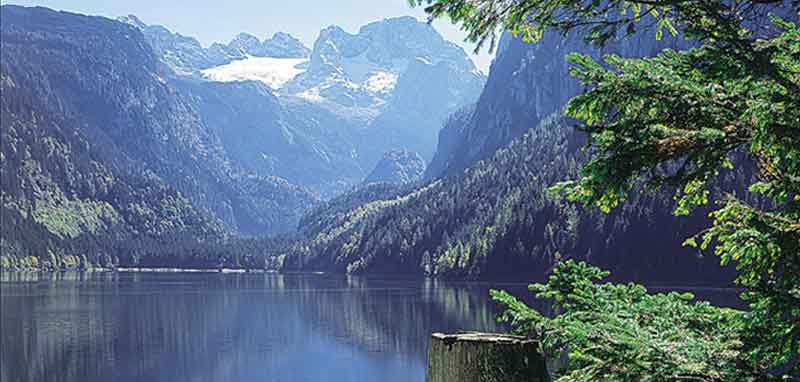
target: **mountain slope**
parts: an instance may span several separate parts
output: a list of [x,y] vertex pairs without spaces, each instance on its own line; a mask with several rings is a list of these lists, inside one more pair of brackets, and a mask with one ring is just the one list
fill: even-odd
[[[87,146],[93,161],[120,176],[150,179],[186,199],[199,211],[224,225],[230,230],[249,235],[258,235],[293,230],[299,212],[315,203],[313,194],[280,178],[251,175],[231,162],[217,134],[205,125],[191,102],[165,79],[169,76],[139,31],[125,24],[99,17],[90,17],[38,8],[2,6],[2,48],[3,104],[22,99],[36,100],[27,105],[4,105],[4,111],[15,107],[17,123],[33,129],[43,123],[57,124],[62,136],[77,136],[82,138],[75,142],[47,135],[40,139],[71,145]],[[12,120],[4,115],[2,129],[4,134],[10,133]],[[39,162],[47,164],[51,159],[37,158]],[[58,184],[67,193],[65,184]],[[39,196],[48,201],[47,195]]]
[[420,180],[425,168],[425,164],[421,157],[417,154],[408,150],[402,149],[388,151],[364,181],[365,184],[380,182],[403,184],[412,183]]
[[262,42],[253,36],[242,34],[227,45],[216,44],[204,50],[195,40],[156,26],[147,25],[131,15],[120,19],[142,31],[158,57],[176,75],[166,75],[164,79],[189,98],[205,124],[219,133],[222,145],[232,160],[262,176],[279,176],[316,191],[324,197],[331,197],[358,184],[381,159],[386,151],[402,146],[416,152],[426,160],[433,155],[438,131],[450,113],[476,101],[485,80],[461,48],[443,39],[431,26],[410,17],[393,18],[367,24],[354,35],[334,26],[322,30],[310,53],[284,33]]
[[[347,206],[342,208],[329,207],[316,210],[301,220],[301,229],[311,240],[310,252],[292,264],[313,269],[331,269],[359,273],[422,273],[449,277],[526,278],[542,279],[555,262],[567,258],[583,259],[612,270],[616,278],[644,280],[649,282],[718,284],[726,282],[732,273],[719,269],[716,258],[696,258],[692,250],[681,246],[682,240],[708,224],[702,210],[685,219],[671,215],[672,197],[666,194],[635,193],[621,209],[608,215],[549,199],[544,190],[556,182],[576,176],[583,155],[579,149],[583,142],[582,134],[575,132],[558,118],[547,118],[544,122],[486,160],[480,161],[458,175],[436,180],[415,189],[364,190],[372,195],[349,194],[345,200],[328,202],[328,206]],[[743,184],[742,171],[725,174],[725,185]]]
[[668,37],[656,42],[651,30],[644,30],[620,42],[613,43],[601,49],[587,46],[579,35],[571,34],[564,36],[555,32],[548,32],[537,44],[528,43],[507,33],[503,35],[485,87],[474,109],[467,115],[461,115],[447,131],[441,131],[447,139],[440,139],[437,151],[426,173],[428,179],[459,172],[481,159],[488,158],[495,152],[540,123],[547,116],[562,109],[568,100],[582,91],[583,87],[569,73],[569,65],[565,56],[577,51],[597,58],[605,54],[615,54],[627,57],[643,57],[653,55],[665,48],[681,49],[689,45],[680,38]]
[[352,154],[355,137],[347,131],[347,125],[325,111],[304,103],[288,105],[276,96],[272,90],[262,83],[253,81],[229,82],[212,82],[183,77],[176,77],[169,80],[191,103],[205,125],[220,138],[220,142],[231,160],[250,172],[264,176],[278,176],[294,184],[302,185],[329,197],[361,179],[364,172],[358,160]]
[[[45,39],[39,40],[16,28],[18,18],[25,18],[25,24],[35,28],[35,23],[41,21],[57,27],[61,17],[44,10],[27,10],[3,6],[2,11],[2,58],[0,62],[0,91],[3,95],[0,106],[0,191],[2,202],[0,225],[0,251],[6,259],[35,256],[41,259],[40,266],[46,268],[90,263],[107,265],[115,254],[107,243],[142,237],[164,243],[187,237],[200,242],[215,242],[225,238],[225,231],[219,222],[193,206],[189,200],[151,173],[133,174],[118,167],[124,160],[112,161],[104,160],[110,155],[101,146],[92,143],[80,125],[81,120],[63,112],[67,108],[52,97],[50,84],[40,82],[48,74],[39,67],[26,66],[17,49],[23,46],[34,49],[49,45]],[[51,51],[51,59],[62,58]],[[86,20],[92,25],[96,20]]]
[[281,93],[306,100],[352,120],[357,129],[362,129],[363,141],[356,148],[363,166],[370,168],[379,161],[385,151],[398,147],[406,147],[427,159],[433,156],[437,133],[447,116],[455,110],[475,101],[485,82],[485,77],[479,73],[464,51],[454,44],[445,40],[431,26],[412,17],[401,17],[383,20],[365,25],[354,35],[334,26],[324,29],[314,45],[307,70],[288,83]]

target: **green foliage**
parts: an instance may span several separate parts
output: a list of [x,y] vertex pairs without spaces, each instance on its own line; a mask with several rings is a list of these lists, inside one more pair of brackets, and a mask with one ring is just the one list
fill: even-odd
[[[195,101],[179,95],[180,81],[167,83],[161,79],[158,60],[141,34],[130,35],[128,26],[108,19],[89,19],[75,14],[58,14],[46,9],[3,8],[2,51],[0,62],[0,166],[0,237],[8,243],[3,254],[18,259],[38,257],[40,269],[81,268],[89,264],[141,266],[224,266],[245,265],[264,268],[264,253],[244,255],[246,249],[275,247],[270,243],[228,240],[232,229],[253,236],[292,230],[298,214],[316,199],[309,191],[276,177],[255,176],[228,157],[210,121],[198,113]],[[144,97],[151,101],[130,103]],[[55,83],[49,81],[55,76],[61,79]]]
[[75,238],[84,233],[91,234],[98,234],[103,229],[118,222],[119,216],[112,206],[104,202],[97,202],[76,200],[66,202],[63,206],[47,207],[43,207],[34,211],[33,216],[34,220],[43,225],[54,234],[60,237],[64,237]]
[[[354,273],[393,266],[393,271],[424,269],[430,274],[475,276],[486,269],[485,264],[499,252],[498,247],[512,247],[531,232],[543,231],[547,220],[541,216],[561,209],[542,192],[546,186],[565,173],[576,173],[577,169],[573,157],[576,153],[566,151],[573,132],[558,119],[550,119],[491,158],[467,170],[460,176],[433,182],[423,187],[413,188],[372,185],[353,193],[343,195],[308,215],[301,222],[301,230],[310,237],[311,249],[305,263],[321,264],[333,262]],[[551,229],[552,241],[535,253],[513,250],[506,251],[532,260],[543,258],[559,249],[567,250],[575,244],[577,225],[554,223]]]
[[408,0],[412,6],[426,6],[425,11],[433,18],[448,16],[454,24],[459,24],[468,33],[467,40],[478,43],[476,50],[481,48],[487,40],[491,43],[490,50],[496,43],[498,29],[511,31],[515,35],[531,42],[538,41],[547,30],[554,29],[566,32],[578,27],[586,28],[586,41],[602,44],[612,40],[620,34],[632,34],[636,31],[638,23],[647,16],[655,20],[654,38],[660,39],[665,31],[673,35],[677,34],[672,4],[681,2],[661,1],[643,1],[609,0],[604,2],[591,0],[532,0],[514,1],[482,0]]
[[[730,195],[712,214],[713,226],[686,241],[687,245],[713,250],[723,264],[735,262],[740,275],[736,281],[748,289],[743,296],[750,304],[751,311],[734,317],[735,324],[728,325],[729,316],[716,318],[720,327],[736,328],[743,347],[739,375],[759,374],[760,380],[800,379],[800,155],[800,28],[769,13],[773,6],[798,7],[797,1],[630,1],[524,0],[516,2],[485,0],[417,0],[411,4],[429,4],[427,10],[434,17],[447,14],[469,32],[470,39],[481,41],[492,36],[499,26],[534,40],[546,29],[578,30],[590,41],[602,44],[656,20],[656,37],[679,26],[685,37],[696,40],[697,47],[683,52],[667,50],[652,58],[632,59],[608,55],[602,64],[585,55],[571,55],[572,73],[589,89],[569,102],[566,114],[584,122],[577,127],[589,134],[589,156],[577,181],[558,183],[551,191],[565,194],[568,199],[609,212],[625,201],[638,181],[654,189],[666,186],[676,189],[676,215],[684,215],[709,202],[709,185],[721,172],[730,169],[732,156],[746,154],[757,167],[760,180],[748,187],[771,201],[769,208],[748,204]],[[727,363],[710,364],[720,374],[703,380],[733,380]],[[589,316],[578,318],[591,329],[615,330],[623,326],[607,326]],[[680,356],[689,356],[705,345],[701,343],[677,348]],[[643,380],[679,380],[665,375],[649,374]],[[625,368],[634,371],[640,366],[638,359],[626,359]],[[667,364],[676,375],[682,373],[681,364]],[[660,317],[674,312],[653,310],[654,317]],[[576,333],[564,332],[562,340],[569,341]],[[573,365],[573,372],[579,373],[583,366]],[[607,307],[593,306],[599,314]],[[716,334],[713,327],[702,328]]]
[[609,272],[569,260],[561,263],[556,267],[546,284],[536,284],[529,286],[537,298],[551,302],[555,316],[549,317],[534,310],[506,292],[492,291],[493,298],[506,307],[506,312],[499,317],[501,321],[510,322],[515,330],[522,334],[534,332],[540,337],[543,352],[550,357],[557,357],[563,353],[568,355],[566,362],[553,372],[559,382],[634,381],[721,381],[732,382],[757,381],[755,370],[741,367],[743,342],[739,328],[743,312],[694,301],[692,295],[687,293],[649,294],[644,286],[636,284],[598,284]]
[[[771,365],[793,364],[794,373],[798,373],[797,356],[800,338],[800,217],[798,193],[800,189],[800,98],[796,89],[800,82],[795,65],[785,65],[789,56],[796,62],[800,59],[800,34],[794,25],[773,18],[783,32],[768,42],[753,43],[751,52],[739,52],[727,45],[708,45],[682,53],[667,51],[652,59],[625,59],[606,57],[610,70],[587,63],[585,57],[574,60],[578,67],[572,73],[594,88],[570,101],[567,113],[586,122],[583,127],[592,137],[592,147],[598,153],[582,168],[582,177],[577,182],[559,185],[569,199],[594,204],[607,211],[621,203],[635,178],[644,178],[653,186],[672,185],[683,186],[677,197],[676,214],[684,214],[708,201],[707,183],[729,165],[728,158],[735,150],[746,149],[759,167],[762,180],[749,188],[771,199],[775,208],[766,211],[730,197],[712,215],[714,226],[686,243],[705,249],[713,246],[722,263],[736,262],[739,273],[738,282],[749,288],[745,296],[753,308],[747,322],[761,330],[750,338],[751,361],[765,368]],[[680,161],[680,168],[671,174],[660,171],[659,166]]]
[[[631,197],[623,211],[609,215],[581,208],[546,194],[547,187],[564,178],[578,175],[579,164],[585,157],[579,148],[582,133],[574,131],[563,118],[550,117],[493,155],[458,174],[415,188],[372,185],[334,199],[301,219],[300,229],[309,239],[309,250],[294,252],[305,255],[303,259],[289,259],[284,264],[289,268],[302,265],[306,268],[347,271],[353,273],[386,271],[430,274],[449,277],[519,277],[531,270],[550,269],[563,253],[572,256],[613,254],[635,248],[648,248],[648,256],[606,256],[599,259],[614,263],[616,276],[633,276],[668,282],[714,282],[725,275],[718,271],[714,259],[700,259],[694,256],[672,256],[679,251],[689,255],[692,251],[670,236],[660,234],[664,229],[685,237],[697,232],[706,222],[704,211],[695,212],[687,221],[676,221],[670,211],[672,194],[640,192]],[[750,176],[739,168],[723,181],[718,183],[712,196],[718,197],[721,189],[733,189]]]

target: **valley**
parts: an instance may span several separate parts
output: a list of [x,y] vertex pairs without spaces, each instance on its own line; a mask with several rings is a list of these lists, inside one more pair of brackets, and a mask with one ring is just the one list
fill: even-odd
[[14,0],[0,4],[0,373],[2,381],[226,381],[629,382],[800,382],[800,0],[719,1],[405,0],[398,1],[194,2],[62,0]]
[[[504,33],[488,77],[480,73],[462,49],[444,39],[430,26],[409,17],[380,20],[351,33],[334,26],[323,29],[312,48],[283,32],[264,40],[242,33],[228,43],[204,47],[196,40],[130,15],[113,20],[33,8],[3,6],[3,154],[4,268],[85,269],[95,266],[237,268],[285,271],[330,271],[354,274],[389,273],[457,278],[542,279],[557,262],[574,258],[614,269],[619,278],[664,283],[726,285],[734,275],[731,269],[718,268],[714,258],[698,258],[680,242],[706,225],[705,209],[683,219],[672,216],[672,195],[639,191],[619,210],[607,215],[548,197],[547,187],[578,175],[586,136],[570,128],[572,121],[559,115],[569,99],[580,92],[578,81],[570,77],[565,55],[577,49],[596,56],[601,53],[573,36],[546,35],[539,44],[527,44]],[[679,37],[655,41],[643,36],[610,45],[604,51],[635,57],[652,55],[665,48],[688,47]],[[724,175],[715,198],[734,190],[751,175],[742,168]]]

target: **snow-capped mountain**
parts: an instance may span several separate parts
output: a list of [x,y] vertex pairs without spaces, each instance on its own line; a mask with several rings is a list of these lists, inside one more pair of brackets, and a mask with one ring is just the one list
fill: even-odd
[[141,30],[156,54],[177,75],[166,78],[194,101],[199,112],[223,138],[223,144],[233,158],[260,175],[283,177],[327,196],[332,196],[359,183],[389,150],[402,147],[418,153],[426,161],[434,155],[439,130],[449,114],[477,100],[486,80],[463,50],[445,39],[431,26],[412,17],[386,19],[365,25],[355,35],[335,26],[322,29],[311,51],[288,34],[278,33],[264,41],[248,34],[240,34],[229,43],[203,48],[197,40],[172,32],[161,26],[150,26],[133,16],[118,19]]
[[[230,64],[237,61],[256,58],[291,59],[295,60],[308,58],[310,51],[301,41],[288,34],[280,32],[275,34],[270,38],[262,41],[252,35],[245,33],[238,34],[229,44],[215,43],[205,49],[196,39],[175,33],[160,25],[148,25],[132,14],[117,19],[141,30],[155,52],[178,75],[198,75],[201,71]],[[276,81],[272,76],[264,74],[265,69],[260,66],[270,66],[280,61],[267,60],[251,62],[244,65],[227,69],[237,72],[248,69],[254,70],[261,74],[249,75],[221,74],[217,73],[214,79],[224,78],[247,79],[259,80],[263,78],[268,85]],[[283,62],[275,68],[281,72],[289,63]],[[281,78],[280,74],[276,74],[277,78]],[[286,79],[278,83],[286,83]]]
[[390,100],[400,77],[404,75],[413,63],[421,63],[433,67],[443,63],[466,83],[480,83],[484,79],[462,49],[441,37],[431,26],[412,17],[399,17],[371,23],[361,28],[357,34],[351,34],[336,26],[332,26],[323,30],[314,45],[307,71],[298,76],[287,85],[283,91],[316,102],[327,102],[346,107],[378,107]]
[[433,156],[439,131],[448,115],[476,100],[483,88],[485,76],[479,72],[462,48],[446,40],[431,26],[412,17],[398,17],[375,22],[363,26],[355,35],[333,25],[323,30],[316,41],[306,71],[298,75],[277,92],[285,99],[292,98],[318,106],[358,125],[363,143],[357,153],[367,168],[381,159],[384,152],[397,147],[405,147],[418,153],[427,160]]

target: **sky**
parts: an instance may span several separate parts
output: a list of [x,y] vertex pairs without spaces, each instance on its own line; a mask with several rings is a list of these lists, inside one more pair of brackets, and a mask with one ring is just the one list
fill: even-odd
[[[113,18],[130,14],[134,14],[148,24],[160,24],[175,32],[197,38],[205,47],[214,42],[227,42],[240,32],[250,33],[262,39],[269,37],[276,32],[286,32],[296,36],[311,48],[321,29],[331,25],[337,25],[354,34],[359,27],[370,22],[386,18],[407,15],[414,16],[421,20],[427,20],[423,9],[410,7],[406,0],[190,0],[1,0],[0,4],[14,4],[28,6],[43,6],[55,9]],[[463,42],[465,34],[447,20],[443,19],[434,21],[433,26],[447,39],[461,45],[481,70],[487,72],[493,56],[484,50],[477,55],[473,54],[474,45]]]

